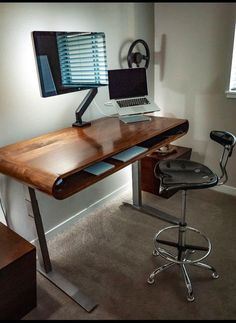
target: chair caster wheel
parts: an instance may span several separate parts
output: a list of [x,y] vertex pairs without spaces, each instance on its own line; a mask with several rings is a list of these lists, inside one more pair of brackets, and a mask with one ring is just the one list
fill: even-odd
[[149,277],[147,281],[147,283],[151,285],[154,284],[155,281],[154,278]]
[[159,253],[156,249],[154,250],[153,251],[152,255],[154,256],[158,256],[159,254]]
[[217,272],[213,272],[212,275],[213,278],[215,279],[219,278],[219,274]]
[[189,302],[193,302],[195,299],[193,295],[189,295],[188,294],[187,299]]

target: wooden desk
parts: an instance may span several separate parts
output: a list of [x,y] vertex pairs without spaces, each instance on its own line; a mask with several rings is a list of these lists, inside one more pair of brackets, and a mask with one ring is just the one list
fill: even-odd
[[[57,199],[64,199],[95,183],[132,163],[133,189],[133,207],[144,210],[141,199],[140,176],[140,159],[149,154],[158,148],[169,143],[186,134],[189,127],[188,121],[184,119],[157,117],[152,116],[150,121],[129,124],[125,124],[115,117],[107,117],[92,121],[91,126],[81,128],[71,127],[63,129],[28,140],[23,141],[0,148],[0,172],[12,177],[28,186],[29,190],[28,202],[31,204],[40,245],[39,255],[40,269],[43,274],[87,310],[91,311],[95,306],[88,298],[52,271],[52,267],[49,255],[42,221],[35,193],[35,188]],[[145,152],[125,162],[112,159],[112,156],[135,145],[139,145],[148,148]],[[106,161],[114,165],[114,168],[98,176],[85,172],[84,168],[100,161]],[[150,210],[146,211],[150,214],[155,213]],[[65,289],[65,285],[70,286]],[[170,219],[173,223],[175,220]]]

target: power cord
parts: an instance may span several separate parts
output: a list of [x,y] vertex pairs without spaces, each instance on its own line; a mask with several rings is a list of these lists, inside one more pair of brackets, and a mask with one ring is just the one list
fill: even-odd
[[6,211],[4,207],[3,203],[2,199],[3,201],[2,197],[2,193],[0,190],[0,204],[2,212],[6,221],[7,221],[7,216]]
[[[101,114],[107,117],[114,117],[114,114],[110,115],[104,113],[96,102],[95,98],[93,101],[93,102]],[[107,101],[109,102],[104,103],[104,105],[108,106],[112,106],[112,105],[111,101]]]
[[112,106],[112,102],[110,101],[108,101],[103,104],[106,106]]
[[6,212],[3,205],[2,200],[0,197],[0,204],[5,220],[6,218]]

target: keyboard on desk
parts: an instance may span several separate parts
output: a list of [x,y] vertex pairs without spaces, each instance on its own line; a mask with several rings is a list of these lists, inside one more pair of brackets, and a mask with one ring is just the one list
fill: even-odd
[[120,108],[126,107],[130,107],[134,106],[150,104],[150,103],[147,98],[144,97],[142,98],[127,99],[123,100],[117,100],[117,102]]

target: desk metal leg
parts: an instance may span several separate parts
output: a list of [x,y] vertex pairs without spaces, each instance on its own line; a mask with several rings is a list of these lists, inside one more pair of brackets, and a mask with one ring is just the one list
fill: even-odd
[[142,200],[141,181],[141,162],[139,161],[137,161],[132,164],[132,184],[133,202],[133,206],[140,208],[142,207]]
[[37,268],[38,271],[70,297],[77,303],[84,308],[87,312],[91,312],[97,305],[95,302],[90,299],[85,295],[74,285],[58,273],[55,272],[52,268],[48,250],[47,243],[44,230],[41,216],[38,204],[36,197],[35,190],[29,187],[29,202],[31,203],[33,215],[37,232],[39,243],[40,249],[38,253],[39,261]]
[[46,239],[45,235],[41,216],[36,196],[34,189],[33,189],[29,187],[29,192],[30,200],[32,208],[34,219],[38,237],[40,248],[38,254],[38,255],[40,266],[44,267],[46,273],[50,272],[52,269],[52,267],[49,255]]
[[124,205],[129,206],[141,212],[158,218],[166,222],[174,224],[179,224],[179,218],[178,218],[160,210],[143,204],[142,201],[141,179],[141,161],[139,160],[132,164],[132,186],[133,200],[133,204],[127,203],[125,201]]

